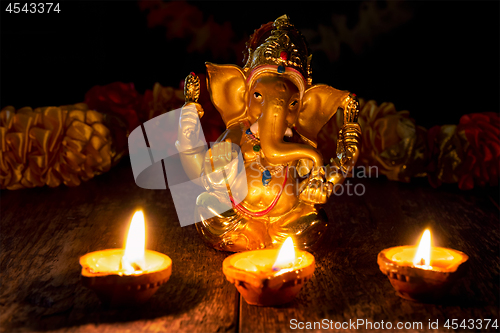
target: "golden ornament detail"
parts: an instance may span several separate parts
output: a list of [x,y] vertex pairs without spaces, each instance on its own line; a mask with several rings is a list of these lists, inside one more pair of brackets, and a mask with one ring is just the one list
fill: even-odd
[[187,76],[185,80],[184,93],[186,103],[197,103],[199,98],[200,92],[200,82],[199,78],[196,74],[192,72]]
[[73,105],[37,108],[24,107],[16,111],[14,107],[8,106],[0,110],[0,130],[1,136],[0,165],[0,188],[14,189],[29,188],[46,185],[50,187],[56,187],[63,183],[69,186],[77,186],[84,181],[109,170],[115,160],[119,157],[112,147],[112,138],[109,128],[103,123],[106,116],[96,111],[88,110],[87,104],[81,103]]
[[198,76],[193,72],[192,72],[186,77],[185,81],[184,90],[185,102],[184,106],[191,104],[195,105],[198,112],[198,115],[201,120],[204,114],[204,110],[198,102],[200,94],[200,80]]

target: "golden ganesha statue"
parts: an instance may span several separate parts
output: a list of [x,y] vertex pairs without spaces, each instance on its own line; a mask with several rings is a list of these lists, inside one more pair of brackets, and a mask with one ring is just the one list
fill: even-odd
[[[327,227],[327,216],[318,205],[324,204],[332,193],[340,186],[356,162],[361,133],[357,120],[358,103],[354,94],[321,84],[312,84],[309,52],[303,36],[291,23],[287,15],[283,15],[275,21],[262,26],[250,38],[246,63],[243,68],[233,65],[219,65],[207,63],[207,83],[212,102],[223,118],[227,129],[209,149],[199,145],[199,117],[203,116],[202,106],[196,102],[200,84],[193,75],[187,76],[185,89],[186,103],[182,108],[176,145],[180,153],[182,165],[188,177],[207,189],[196,200],[196,228],[206,241],[217,249],[235,252],[275,246],[282,243],[290,235],[299,247],[306,248],[316,243]],[[322,155],[317,148],[317,134],[340,107],[344,115],[344,123],[339,133],[336,155],[325,167]]]

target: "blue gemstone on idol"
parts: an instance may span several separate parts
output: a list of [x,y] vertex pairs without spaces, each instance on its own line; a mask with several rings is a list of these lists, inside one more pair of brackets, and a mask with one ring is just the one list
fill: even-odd
[[270,172],[268,171],[270,170],[265,170],[262,175],[262,180],[263,186],[267,186],[270,182],[272,177]]
[[283,65],[279,65],[277,69],[278,73],[284,73],[285,71],[285,67]]
[[252,135],[252,133],[250,129],[247,129],[245,133],[248,135]]

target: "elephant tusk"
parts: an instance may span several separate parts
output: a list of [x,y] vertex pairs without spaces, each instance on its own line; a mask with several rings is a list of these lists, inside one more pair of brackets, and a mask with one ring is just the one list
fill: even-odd
[[[249,127],[251,128],[250,129],[253,134],[258,137],[258,132],[259,128],[258,121],[257,121]],[[285,136],[287,137],[291,137],[293,136],[293,132],[292,132],[291,128],[287,127],[286,131],[285,132]]]
[[258,121],[255,122],[255,123],[250,126],[250,129],[253,134],[257,137],[258,137],[258,132],[259,128]]

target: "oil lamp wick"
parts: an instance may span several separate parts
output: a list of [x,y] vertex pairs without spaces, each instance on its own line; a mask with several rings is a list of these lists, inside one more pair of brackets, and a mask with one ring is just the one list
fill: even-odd
[[133,268],[134,271],[141,271],[142,269],[140,265],[135,262],[128,263],[124,263],[124,258],[122,257],[120,261],[119,269],[129,269],[129,267]]
[[419,264],[419,265],[423,265],[421,266],[425,265],[425,259],[423,258],[421,258]]
[[136,271],[141,270],[141,267],[136,263],[131,263],[131,265],[134,269]]

